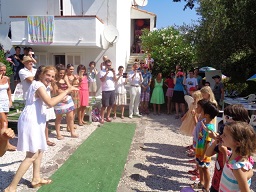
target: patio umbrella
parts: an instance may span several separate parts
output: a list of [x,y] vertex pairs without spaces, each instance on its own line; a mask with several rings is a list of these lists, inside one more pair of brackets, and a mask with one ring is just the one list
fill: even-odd
[[209,71],[216,70],[215,68],[207,66],[203,67],[198,70],[201,72]]
[[256,74],[255,74],[248,79],[245,81],[256,81]]

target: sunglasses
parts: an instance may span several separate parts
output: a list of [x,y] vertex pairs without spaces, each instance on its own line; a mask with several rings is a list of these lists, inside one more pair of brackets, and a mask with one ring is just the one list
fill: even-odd
[[225,118],[229,120],[232,120],[234,118],[228,115],[225,115]]

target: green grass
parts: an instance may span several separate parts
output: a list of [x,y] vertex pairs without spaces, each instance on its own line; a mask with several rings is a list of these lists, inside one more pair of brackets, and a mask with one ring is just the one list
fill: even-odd
[[112,192],[116,191],[120,178],[122,174],[127,157],[134,133],[136,125],[128,123],[105,123],[104,125],[96,129],[91,135],[73,154],[52,176],[53,183],[39,189],[39,192]]

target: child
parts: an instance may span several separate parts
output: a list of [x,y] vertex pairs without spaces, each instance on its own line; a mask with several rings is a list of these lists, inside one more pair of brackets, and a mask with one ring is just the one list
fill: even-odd
[[197,165],[199,170],[200,181],[199,183],[195,183],[191,186],[196,189],[197,188],[209,191],[210,185],[210,173],[208,168],[210,164],[211,158],[212,157],[207,157],[205,153],[207,148],[209,147],[211,140],[210,136],[209,138],[209,134],[204,128],[205,126],[208,130],[215,131],[215,126],[212,122],[212,121],[217,115],[219,111],[218,110],[217,105],[213,103],[208,101],[202,107],[202,112],[201,114],[204,119],[203,120],[200,127],[196,144],[195,152]]
[[88,74],[89,88],[89,95],[92,96],[96,96],[97,86],[96,80],[96,76],[98,73],[97,69],[95,68],[96,64],[94,61],[91,61],[89,64],[90,69],[89,70]]
[[253,174],[252,166],[253,167],[252,155],[256,152],[256,136],[255,132],[251,126],[247,123],[243,122],[232,122],[226,124],[223,133],[221,137],[223,145],[227,147],[231,148],[232,152],[225,164],[221,178],[219,192],[239,191],[246,192],[250,192],[251,178]]
[[86,67],[83,65],[79,65],[77,69],[77,72],[79,76],[79,83],[80,81],[79,88],[80,106],[78,110],[78,122],[79,126],[81,126],[87,123],[84,120],[84,118],[86,107],[87,106],[89,105],[89,94],[88,85],[88,81],[86,73]]
[[248,111],[240,104],[234,104],[236,105],[231,105],[227,106],[224,110],[224,124],[219,127],[218,132],[219,133],[214,133],[211,136],[212,132],[209,133],[209,136],[215,139],[211,146],[207,149],[206,154],[209,157],[214,155],[217,154],[215,165],[214,173],[212,179],[212,184],[210,190],[210,192],[218,192],[219,190],[219,186],[222,173],[224,165],[226,161],[226,157],[228,153],[228,149],[224,146],[219,143],[220,137],[223,133],[223,130],[226,122],[228,123],[236,121],[240,121],[247,122],[248,124],[249,120]]
[[11,139],[15,137],[15,133],[14,132],[11,128],[1,127],[0,132],[0,157],[2,157],[4,155],[8,148],[9,139]]
[[118,77],[117,78],[115,82],[115,96],[116,96],[114,108],[113,109],[114,115],[113,119],[116,119],[116,110],[117,106],[120,106],[121,108],[121,119],[124,119],[124,107],[127,103],[126,92],[125,84],[127,83],[127,75],[125,79],[125,76],[123,74],[124,68],[123,66],[119,66],[118,69],[119,72],[116,77]]
[[203,99],[205,99],[217,105],[217,101],[215,99],[214,95],[210,86],[204,86],[204,87],[200,89],[200,90],[202,94]]
[[196,121],[194,116],[196,115],[197,119],[199,115],[200,114],[196,114],[195,115],[195,110],[197,106],[197,102],[202,99],[202,96],[200,91],[195,91],[192,95],[194,102],[190,105],[189,109],[181,119],[182,123],[179,129],[181,133],[188,136],[192,136],[193,134],[194,129],[196,124]]
[[158,73],[158,74],[154,82],[155,83],[154,86],[153,92],[151,98],[150,103],[153,103],[154,113],[155,116],[156,114],[156,105],[158,105],[158,115],[160,115],[160,105],[163,104],[164,104],[164,99],[163,84],[162,73]]
[[171,72],[170,75],[165,81],[166,84],[165,84],[168,88],[166,92],[167,102],[167,114],[170,114],[172,110],[172,102],[171,102],[173,94],[174,83],[174,79],[175,73],[173,72]]

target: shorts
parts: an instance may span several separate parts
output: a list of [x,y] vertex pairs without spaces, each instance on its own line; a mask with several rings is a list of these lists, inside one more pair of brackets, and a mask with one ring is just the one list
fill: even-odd
[[71,111],[75,110],[74,103],[71,97],[71,96],[68,95],[64,101],[62,101],[55,106],[54,105],[54,110],[56,114],[65,114]]
[[9,100],[8,99],[6,100],[0,100],[0,112],[8,113],[9,111]]
[[95,82],[89,82],[89,92],[96,92],[97,90],[97,83]]
[[150,100],[150,92],[145,91],[141,91],[140,100],[142,102],[146,101],[147,102],[151,101]]
[[198,166],[204,168],[202,167],[208,168],[210,166],[210,162],[206,163],[208,162],[204,162],[200,161],[197,157],[196,159],[196,164],[197,162]]
[[172,102],[177,103],[184,103],[185,105],[184,92],[185,91],[175,91],[174,89],[172,100]]
[[166,96],[169,97],[173,97],[173,91],[174,93],[173,88],[168,88],[166,92]]
[[115,90],[111,91],[102,91],[102,106],[105,107],[111,106],[115,104]]

